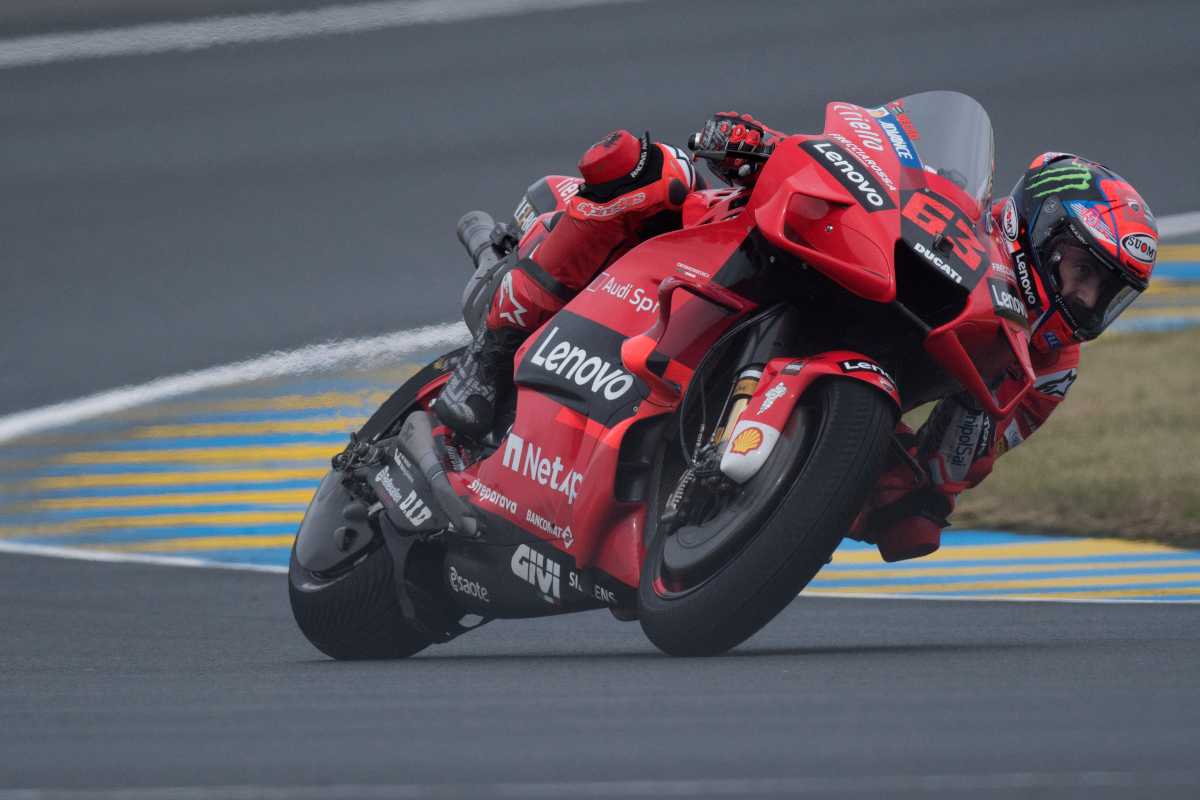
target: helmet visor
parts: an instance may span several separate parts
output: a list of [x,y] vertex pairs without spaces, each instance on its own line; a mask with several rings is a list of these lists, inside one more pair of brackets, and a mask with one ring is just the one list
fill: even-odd
[[1064,236],[1056,241],[1050,260],[1055,287],[1077,336],[1084,341],[1097,338],[1140,294],[1140,290],[1128,283],[1121,272],[1111,266],[1091,249],[1072,237]]

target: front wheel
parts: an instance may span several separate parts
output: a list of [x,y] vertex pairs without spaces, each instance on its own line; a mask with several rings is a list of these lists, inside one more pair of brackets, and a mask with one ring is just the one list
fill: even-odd
[[[693,656],[721,654],[746,640],[781,612],[829,559],[880,476],[896,417],[894,405],[879,390],[850,379],[828,379],[815,384],[802,398],[764,467],[719,510],[700,522],[675,530],[665,526],[649,543],[639,585],[639,618],[644,632],[657,647],[670,655]],[[664,451],[655,518],[660,516],[682,470],[682,463],[671,464],[673,451]],[[703,543],[707,557],[692,559],[696,567],[687,571],[672,568],[672,554],[698,548]],[[708,502],[708,498],[688,497],[687,502]],[[687,562],[687,557],[676,555],[673,563]]]

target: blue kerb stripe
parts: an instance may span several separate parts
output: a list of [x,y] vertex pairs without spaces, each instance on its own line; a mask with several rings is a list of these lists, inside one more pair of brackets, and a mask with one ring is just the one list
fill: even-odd
[[311,409],[243,411],[239,412],[219,411],[193,413],[176,417],[173,422],[153,421],[141,424],[145,425],[201,423],[234,423],[288,421],[304,421],[346,418],[349,426],[351,419],[364,418],[374,411],[373,407],[342,406],[338,407]]
[[287,566],[290,559],[290,548],[248,548],[235,550],[169,552],[161,555],[189,558],[194,558],[225,563]]
[[171,485],[63,488],[30,490],[24,497],[50,499],[62,497],[114,497],[171,494],[199,494],[238,491],[273,491],[311,488],[314,492],[320,479],[297,479],[284,481],[256,482],[249,481],[236,483]]
[[90,443],[81,448],[90,452],[135,451],[158,451],[182,449],[205,449],[225,447],[238,447],[301,444],[319,444],[340,443],[348,440],[348,431],[322,434],[314,433],[280,433],[237,436],[123,440],[116,442]]
[[119,516],[124,517],[136,517],[177,514],[210,513],[252,513],[262,511],[303,510],[306,504],[291,502],[267,503],[263,502],[220,505],[180,505],[149,508],[112,506],[98,509],[41,510],[20,515],[0,514],[0,525],[30,524],[35,521],[39,524]]
[[[253,469],[260,464],[273,462],[269,457],[254,460],[226,463],[181,463],[153,464],[137,463],[48,465],[24,473],[26,477],[59,477],[75,475],[142,474],[149,473],[174,474],[221,471],[233,468],[244,469]],[[288,468],[329,468],[328,459],[315,459],[311,461],[291,461],[285,462],[294,466]]]
[[1157,317],[1153,318],[1140,317],[1127,320],[1118,319],[1112,326],[1112,330],[1126,332],[1167,332],[1184,329],[1200,325],[1200,318],[1194,317],[1190,318],[1184,317]]
[[917,559],[907,562],[859,564],[835,562],[824,567],[821,576],[847,571],[867,570],[885,575],[946,567],[964,567],[1021,566],[1133,561],[1138,562],[1164,562],[1200,559],[1200,551],[1182,551],[1169,553],[1150,553],[1106,554],[1075,556],[1057,556],[999,559],[943,560],[931,561]]
[[[957,546],[1007,544],[1025,544],[1047,542],[1062,542],[1079,541],[1073,537],[1054,537],[1054,536],[1018,534],[1007,532],[982,529],[953,529],[943,534],[941,541],[943,550]],[[845,538],[834,555],[836,563],[836,552],[847,551],[876,550],[876,545]]]
[[295,534],[299,523],[266,523],[250,526],[243,524],[222,526],[209,524],[147,529],[123,529],[51,536],[33,536],[25,537],[15,540],[29,543],[64,546],[125,543],[200,537],[208,535],[215,536],[246,536]]
[[[1151,565],[1143,567],[1082,569],[1032,573],[1013,573],[959,576],[927,576],[899,575],[849,579],[824,580],[819,576],[813,583],[824,588],[847,588],[885,584],[900,586],[927,584],[943,584],[948,585],[999,581],[1050,580],[1054,579],[1143,575],[1200,574],[1200,566],[1172,566],[1168,565],[1157,566]],[[1200,578],[1195,582],[1200,586]]]
[[1155,266],[1153,272],[1153,279],[1159,279],[1164,278],[1173,280],[1188,281],[1200,281],[1200,262],[1187,262],[1159,261]]

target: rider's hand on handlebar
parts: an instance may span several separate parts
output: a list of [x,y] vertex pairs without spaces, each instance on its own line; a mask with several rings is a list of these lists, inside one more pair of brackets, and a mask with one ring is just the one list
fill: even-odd
[[[689,142],[691,149],[706,154],[724,153],[726,157],[722,159],[710,158],[710,167],[717,176],[728,183],[740,182],[745,183],[761,165],[763,155],[770,153],[774,146],[774,138],[764,124],[747,114],[739,114],[735,112],[720,112],[709,118],[700,132],[692,136]],[[759,157],[754,159],[738,158],[737,153],[752,154]]]

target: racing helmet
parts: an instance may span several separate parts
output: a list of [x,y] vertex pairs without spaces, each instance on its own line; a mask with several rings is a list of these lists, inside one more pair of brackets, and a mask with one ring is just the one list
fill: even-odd
[[1020,289],[1034,319],[1032,344],[1037,350],[1050,351],[1073,341],[1094,340],[1147,288],[1156,259],[1158,239],[1157,226],[1149,206],[1127,181],[1100,164],[1071,154],[1051,152],[1036,157],[1013,189],[1002,212],[1001,229],[1012,250]]

